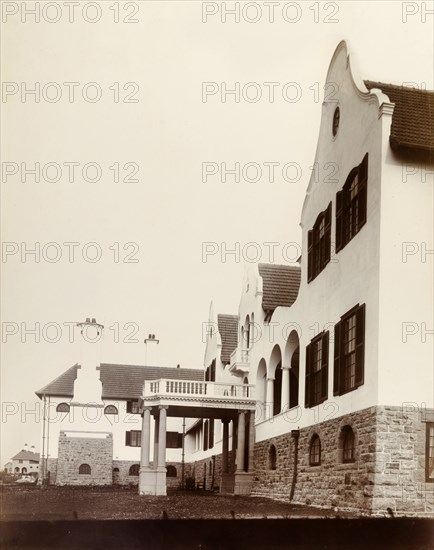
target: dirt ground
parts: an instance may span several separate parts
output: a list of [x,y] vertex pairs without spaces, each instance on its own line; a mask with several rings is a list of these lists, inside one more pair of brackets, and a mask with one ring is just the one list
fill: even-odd
[[33,486],[2,486],[1,491],[1,520],[18,521],[45,520],[110,520],[201,519],[315,518],[352,517],[351,514],[303,506],[293,505],[264,498],[221,495],[199,491],[191,492],[173,492],[165,497],[153,497],[139,496],[136,488],[110,487],[106,488],[76,487],[51,487],[44,489]]

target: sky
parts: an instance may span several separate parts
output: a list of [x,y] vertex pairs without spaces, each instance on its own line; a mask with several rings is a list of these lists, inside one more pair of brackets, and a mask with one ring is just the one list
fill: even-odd
[[[236,2],[180,2],[97,2],[98,12],[82,1],[72,16],[61,1],[44,11],[45,2],[40,2],[40,21],[24,11],[20,2],[3,2],[2,49],[3,82],[2,115],[2,269],[1,466],[26,443],[40,449],[40,422],[31,411],[40,405],[34,393],[77,361],[77,332],[70,343],[69,324],[92,316],[105,325],[101,362],[144,364],[144,337],[153,332],[160,341],[158,353],[160,365],[202,368],[204,352],[203,329],[212,299],[216,313],[237,313],[245,264],[261,262],[294,263],[300,252],[300,213],[315,154],[325,77],[333,52],[343,38],[349,43],[352,67],[365,79],[433,88],[433,28],[430,2],[278,2],[271,21],[269,3],[239,3],[239,21],[225,11],[236,9]],[[276,243],[274,259],[270,257],[268,242]],[[36,166],[39,183],[30,172]],[[39,87],[39,96],[27,92]],[[239,182],[233,173],[239,166]]]

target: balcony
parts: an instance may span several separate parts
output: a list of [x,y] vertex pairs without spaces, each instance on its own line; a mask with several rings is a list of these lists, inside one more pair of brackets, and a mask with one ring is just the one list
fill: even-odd
[[143,395],[139,402],[140,409],[146,407],[167,406],[173,416],[189,416],[183,408],[188,407],[195,410],[193,416],[202,417],[213,417],[212,410],[216,413],[234,409],[255,410],[255,385],[238,384],[168,379],[158,379],[160,380],[145,381],[143,387]]
[[230,357],[230,366],[229,368],[230,372],[238,376],[243,376],[248,375],[250,368],[249,354],[249,350],[236,348],[233,352]]

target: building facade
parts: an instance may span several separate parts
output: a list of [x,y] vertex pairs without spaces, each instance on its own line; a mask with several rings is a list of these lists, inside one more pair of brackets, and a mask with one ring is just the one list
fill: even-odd
[[[246,274],[238,312],[237,346],[224,370],[256,388],[255,475],[250,493],[299,503],[354,510],[369,514],[429,514],[433,512],[434,476],[434,435],[432,339],[432,241],[432,183],[434,152],[434,93],[359,79],[351,66],[346,42],[340,43],[332,57],[325,84],[325,96],[315,161],[301,215],[302,253],[299,266],[259,265]],[[191,455],[198,458],[199,479],[211,455],[219,463],[220,437],[204,457],[204,446]],[[218,349],[207,353],[206,366],[219,358]],[[212,348],[214,340],[210,335],[207,346]]]
[[[193,484],[207,489],[269,497],[301,504],[355,511],[369,515],[430,515],[434,509],[434,382],[431,345],[432,331],[432,188],[434,157],[434,93],[360,79],[351,65],[347,44],[341,41],[333,55],[326,78],[320,130],[314,164],[301,214],[302,256],[295,266],[260,264],[246,271],[237,314],[215,314],[212,304],[207,327],[204,369],[170,369],[101,364],[96,378],[95,360],[81,362],[37,394],[62,414],[84,410],[85,404],[94,401],[99,416],[89,437],[89,422],[67,425],[66,418],[50,426],[50,436],[43,435],[43,457],[56,483],[130,483],[132,467],[143,494],[165,494],[165,476],[182,465],[185,475]],[[185,454],[161,444],[172,429]],[[126,430],[129,415],[138,420],[134,429]],[[104,464],[90,464],[94,456]]]

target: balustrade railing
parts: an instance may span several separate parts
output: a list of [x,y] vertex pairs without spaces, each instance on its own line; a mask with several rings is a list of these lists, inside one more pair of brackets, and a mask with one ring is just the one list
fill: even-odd
[[254,393],[255,389],[254,385],[223,383],[203,381],[173,380],[169,379],[161,379],[152,381],[145,381],[143,389],[144,393],[144,397],[154,395],[163,395],[167,396],[174,395],[191,396],[193,397],[202,396],[223,398],[254,399]]

